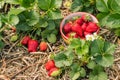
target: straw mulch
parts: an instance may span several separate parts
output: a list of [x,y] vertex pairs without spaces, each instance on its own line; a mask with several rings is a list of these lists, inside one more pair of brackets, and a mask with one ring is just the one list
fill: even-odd
[[[11,36],[15,34],[10,30],[5,30],[4,32],[5,36],[1,39],[6,43],[6,45],[2,51],[0,53],[0,80],[54,80],[56,79],[48,76],[46,71],[44,67],[44,65],[49,58],[49,55],[52,53],[58,54],[56,53],[60,52],[60,49],[58,49],[62,46],[66,47],[67,46],[63,40],[61,39],[60,39],[54,44],[52,44],[48,43],[48,48],[46,52],[42,52],[38,51],[39,52],[29,53],[27,52],[27,48],[23,46],[19,46],[20,40],[19,40],[15,42],[14,43],[9,40]],[[105,71],[107,72],[109,79],[110,80],[120,80],[120,48],[119,44],[116,48],[114,55],[114,63],[110,68],[106,68]],[[114,35],[114,33],[107,29],[103,28],[101,28],[100,34],[104,39],[113,43],[120,44],[120,41],[118,37]],[[65,73],[62,77],[58,78],[58,80],[70,80],[66,71]],[[62,10],[61,9],[63,15],[65,16],[69,14],[70,14],[69,9],[67,9],[63,7]],[[88,80],[86,79],[81,79],[84,80]]]

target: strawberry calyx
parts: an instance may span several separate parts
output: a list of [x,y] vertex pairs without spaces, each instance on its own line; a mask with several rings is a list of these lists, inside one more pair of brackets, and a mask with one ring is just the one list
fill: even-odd
[[60,75],[61,71],[62,70],[56,67],[52,68],[48,73],[48,75],[54,77]]

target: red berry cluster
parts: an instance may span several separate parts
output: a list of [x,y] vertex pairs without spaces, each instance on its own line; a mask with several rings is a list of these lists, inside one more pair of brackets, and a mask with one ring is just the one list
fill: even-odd
[[45,64],[45,68],[48,72],[48,75],[51,76],[58,76],[60,74],[61,70],[57,67],[56,68],[54,60],[50,60]]
[[28,36],[24,36],[22,40],[21,39],[21,44],[27,46],[28,48],[28,52],[36,52],[39,45],[40,52],[41,51],[46,51],[47,49],[47,43],[42,41],[40,44],[40,46],[37,40],[32,39]]
[[70,20],[64,25],[63,30],[65,34],[66,37],[70,38],[70,37],[74,38],[78,38],[85,39],[85,36],[89,34],[93,34],[93,33],[98,31],[99,29],[99,25],[98,27],[97,23],[93,22],[90,16],[91,15],[82,15],[81,17],[73,20]]

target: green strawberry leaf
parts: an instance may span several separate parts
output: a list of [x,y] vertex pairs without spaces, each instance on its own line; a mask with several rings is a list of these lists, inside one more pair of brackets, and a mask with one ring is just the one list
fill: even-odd
[[61,67],[70,66],[72,64],[74,57],[74,55],[71,50],[67,50],[69,51],[64,51],[59,53],[54,57],[55,63],[57,67]]
[[87,76],[86,75],[86,72],[84,68],[81,68],[80,72],[80,76],[83,77]]
[[105,42],[104,45],[104,52],[108,54],[112,54],[111,55],[114,53],[115,49],[116,46],[108,42]]
[[63,63],[67,58],[67,56],[63,53],[65,52],[61,52],[61,53],[56,54],[55,58],[54,56],[55,64],[56,66],[60,68],[60,67],[64,67],[64,63]]
[[56,39],[56,35],[54,34],[49,34],[51,35],[47,36],[47,40],[51,43],[55,43],[57,38]]
[[15,4],[20,4],[20,0],[6,0],[6,3]]
[[44,10],[48,10],[50,8],[52,1],[53,0],[38,0],[38,5],[40,8],[40,9]]
[[8,15],[13,15],[11,14],[17,15],[24,11],[25,11],[25,9],[21,7],[17,8],[10,8],[10,12],[9,10]]
[[109,80],[107,78],[107,74],[104,72],[99,72],[99,74],[97,74],[91,73],[89,77],[89,80]]
[[10,17],[0,14],[0,16],[2,24],[4,23],[8,23],[8,18]]
[[35,0],[20,0],[20,5],[26,8],[27,8],[31,7],[35,5]]
[[48,22],[46,21],[47,20],[40,17],[39,21],[35,26],[35,27],[40,28],[46,28],[48,26]]
[[120,4],[120,0],[111,0],[111,4],[110,5],[113,11],[118,12],[120,12],[120,8],[119,10]]
[[61,13],[60,10],[56,9],[58,10],[53,11],[49,11],[48,14],[50,20],[61,19],[63,18]]
[[109,12],[108,6],[107,3],[108,0],[96,0],[96,6],[99,11],[104,12]]
[[87,45],[82,46],[84,47],[79,46],[81,47],[76,48],[76,54],[80,56],[84,55],[84,54],[88,53],[89,49],[89,46]]
[[51,0],[50,10],[51,9],[53,9],[60,8],[62,4],[62,0]]
[[94,68],[96,65],[97,64],[93,61],[90,61],[87,65],[88,68],[90,69],[94,69]]
[[74,0],[71,6],[71,11],[75,12],[79,11],[83,9],[82,0]]
[[19,16],[19,20],[20,20],[18,24],[16,26],[18,30],[27,31],[27,30],[31,30],[33,28],[30,26],[33,26],[39,22],[39,14],[37,12],[33,11],[27,12],[29,11],[25,11],[21,13],[17,16]]
[[54,0],[52,1],[53,4],[53,1],[55,2],[54,3],[55,8],[60,8],[62,4],[62,0]]
[[100,65],[104,67],[108,67],[112,65],[113,64],[113,60],[114,60],[112,53],[113,54],[115,50],[115,45],[110,43],[103,40],[94,40],[91,45],[90,50],[91,55],[93,55],[95,59],[96,62]]
[[2,26],[2,21],[0,16],[0,29]]
[[114,61],[114,59],[113,55],[109,54],[107,54],[103,55],[104,56],[100,55],[96,56],[96,60],[95,61],[100,65],[104,67],[108,67],[112,65]]
[[72,71],[72,72],[76,72],[80,70],[80,65],[77,63],[73,63],[70,67]]
[[17,30],[27,31],[31,29],[31,27],[25,22],[20,22],[20,23],[16,25]]
[[99,20],[101,27],[104,27],[107,22],[106,19],[107,21],[107,15],[108,17],[109,13],[98,13],[97,16],[98,21]]
[[105,25],[109,28],[113,29],[118,28],[120,28],[120,14],[118,13],[112,13],[114,14],[109,14],[106,20],[107,23]]
[[80,77],[84,77],[86,74],[86,72],[84,68],[80,67],[81,66],[77,63],[73,63],[70,67],[71,68],[70,72],[70,76],[72,80],[75,80],[79,78]]
[[80,39],[76,38],[75,38],[73,39],[72,39],[70,43],[69,48],[79,48],[81,44],[81,43]]
[[95,55],[103,54],[104,42],[105,41],[101,40],[97,39],[99,40],[94,40],[91,44],[91,55],[97,56]]
[[55,25],[54,21],[50,21],[52,20],[48,21],[48,25],[49,24],[47,28],[49,30],[55,30]]
[[44,39],[48,37],[51,33],[53,31],[46,29],[42,31],[41,34],[42,38],[44,38]]
[[15,25],[19,23],[19,17],[15,15],[10,15],[9,20],[10,24]]
[[67,57],[69,60],[73,60],[74,59],[74,55],[72,51],[73,50],[68,50],[65,52],[64,53]]
[[41,29],[38,29],[36,32],[36,33],[39,37],[41,34]]
[[39,14],[37,12],[33,11],[32,10],[29,14],[28,12],[28,19],[27,17],[28,23],[29,24],[27,25],[32,26],[38,23],[39,21]]
[[79,78],[80,76],[80,69],[81,69],[79,64],[77,63],[73,63],[70,67],[71,69],[69,75],[70,73],[70,78],[73,80],[75,80]]
[[107,80],[107,74],[104,72],[103,67],[96,65],[93,70],[90,74],[89,76],[89,80]]
[[72,80],[75,80],[79,78],[80,76],[80,72],[76,72],[76,74],[75,72],[72,78]]

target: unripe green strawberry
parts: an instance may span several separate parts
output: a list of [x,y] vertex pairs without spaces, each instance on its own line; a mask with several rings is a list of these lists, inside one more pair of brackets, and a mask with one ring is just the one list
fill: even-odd
[[48,46],[47,47],[47,43],[45,42],[41,42],[39,46],[41,52],[42,51],[46,51]]
[[10,39],[10,41],[14,42],[18,39],[18,35],[13,35]]
[[54,77],[60,75],[61,71],[62,70],[56,67],[52,68],[48,73],[48,75]]

